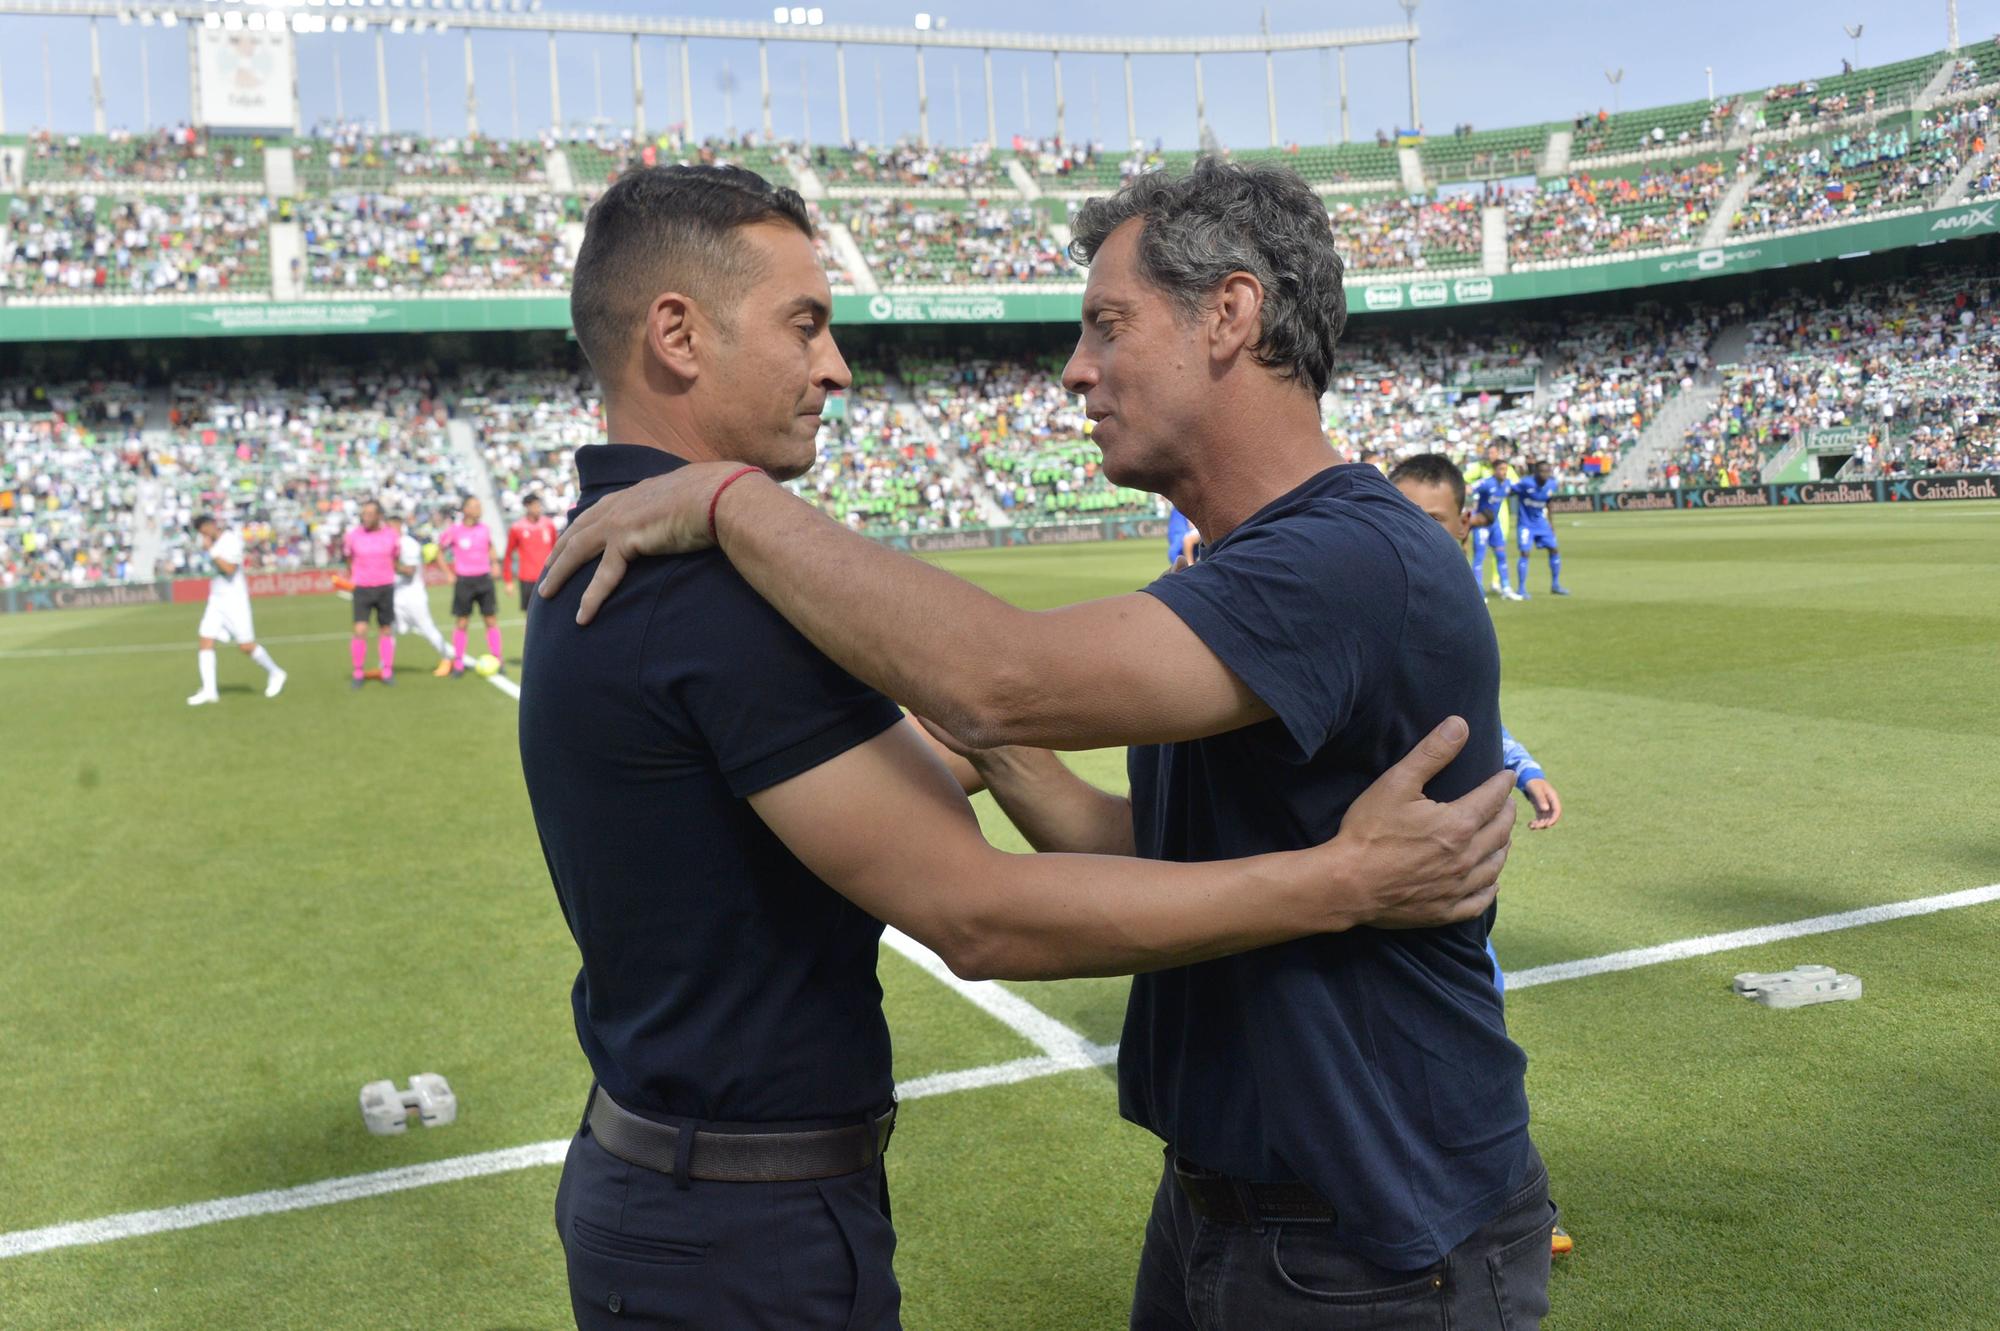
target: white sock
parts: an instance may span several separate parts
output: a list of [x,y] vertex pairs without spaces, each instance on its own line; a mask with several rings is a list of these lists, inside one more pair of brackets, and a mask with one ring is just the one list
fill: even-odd
[[268,674],[278,672],[278,666],[262,646],[258,645],[249,656],[251,660],[266,670]]
[[216,675],[216,655],[213,649],[202,649],[197,652],[198,666],[203,693],[213,693],[217,692]]
[[451,655],[441,633],[434,624],[419,625],[419,631],[436,651],[441,658],[447,658]]

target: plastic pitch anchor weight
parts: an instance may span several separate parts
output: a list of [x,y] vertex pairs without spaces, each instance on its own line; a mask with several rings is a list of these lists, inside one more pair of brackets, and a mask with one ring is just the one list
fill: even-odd
[[1854,975],[1840,973],[1828,965],[1801,965],[1785,971],[1762,973],[1742,973],[1734,977],[1733,988],[1737,994],[1772,1008],[1793,1008],[1829,1002],[1856,999],[1862,994],[1862,982]]
[[445,1078],[437,1074],[414,1074],[407,1089],[398,1089],[392,1081],[384,1080],[368,1083],[361,1088],[360,1105],[365,1124],[370,1132],[378,1136],[405,1133],[410,1114],[415,1113],[426,1128],[450,1125],[456,1118],[456,1098]]

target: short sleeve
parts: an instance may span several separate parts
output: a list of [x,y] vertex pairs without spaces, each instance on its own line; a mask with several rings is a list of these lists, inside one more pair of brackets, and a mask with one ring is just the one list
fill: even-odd
[[1349,723],[1356,705],[1393,655],[1405,612],[1406,578],[1400,561],[1386,539],[1367,522],[1312,508],[1231,536],[1194,567],[1161,577],[1144,590],[1166,604],[1278,717],[1305,759],[1320,750]]
[[421,563],[420,548],[414,538],[406,535],[400,539],[397,554],[397,562],[408,565],[415,566]]
[[741,799],[801,774],[878,735],[901,720],[901,709],[830,661],[757,594],[718,552],[691,557],[694,566],[657,606],[647,634],[646,659],[656,672],[647,684],[657,703],[682,712],[708,747],[732,794]]
[[352,558],[355,553],[355,529],[350,529],[342,535],[342,548],[345,554]]
[[227,532],[217,538],[212,549],[212,557],[233,564],[241,564],[244,558],[243,543],[240,535],[234,532]]

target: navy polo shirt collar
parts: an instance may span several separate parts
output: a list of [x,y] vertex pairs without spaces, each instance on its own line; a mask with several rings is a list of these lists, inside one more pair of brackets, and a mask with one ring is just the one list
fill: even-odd
[[608,443],[587,445],[578,449],[574,457],[583,489],[628,486],[686,465],[687,460],[664,450],[646,445]]

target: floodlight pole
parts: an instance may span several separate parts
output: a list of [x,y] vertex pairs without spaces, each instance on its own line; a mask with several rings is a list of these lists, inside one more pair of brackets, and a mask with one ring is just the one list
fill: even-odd
[[837,95],[839,113],[840,141],[843,146],[851,145],[852,141],[848,95],[847,77],[843,43],[836,43],[835,53],[836,58]]
[[423,136],[427,139],[433,137],[428,56],[428,49],[419,47],[422,124]]
[[812,142],[810,107],[809,74],[806,62],[802,55],[800,66],[801,86],[802,135],[801,145],[804,149],[809,150]]
[[1197,142],[1198,146],[1204,142],[1206,137],[1205,95],[1204,89],[1201,57],[1198,52],[1194,57],[1194,74],[1197,120]]
[[151,113],[150,68],[149,45],[143,37],[139,46],[142,99],[142,122],[149,126],[154,123]]
[[377,132],[385,135],[389,129],[389,117],[387,88],[385,40],[381,26],[377,24],[375,33],[374,48],[378,119]]
[[631,40],[631,55],[634,108],[634,129],[635,139],[644,139],[647,132],[645,111],[640,36],[634,33]]
[[767,42],[760,38],[758,45],[761,109],[761,127],[765,143],[773,141],[772,97],[768,64]]
[[987,128],[987,140],[989,149],[997,147],[997,120],[996,116],[993,71],[990,47],[982,50],[985,93],[985,104]]
[[1277,104],[1275,88],[1274,53],[1267,48],[1265,53],[1266,61],[1267,107],[1270,146],[1274,148],[1279,147],[1279,139],[1277,115]]
[[[334,74],[334,93],[336,116],[336,123],[344,123],[344,98],[342,86],[342,70],[339,43],[333,43],[331,48]],[[152,123],[150,113],[150,99],[148,94],[145,120],[148,124]],[[141,45],[142,65],[142,75],[145,69],[144,57],[146,48],[143,41]]]
[[190,103],[189,124],[196,127],[202,125],[201,108],[201,91],[198,40],[199,25],[191,22],[186,24],[189,72],[188,82]]
[[296,136],[303,135],[303,118],[298,59],[298,44],[295,39],[287,43],[289,54],[288,62],[289,68],[292,133]]
[[1055,98],[1055,113],[1056,137],[1059,142],[1066,141],[1066,109],[1062,78],[1062,71],[1059,51],[1052,53],[1053,82]]
[[556,33],[552,29],[547,36],[550,82],[551,124],[559,139],[562,131],[563,124],[560,94]]
[[1351,134],[1346,54],[1346,46],[1337,48],[1337,64],[1341,143],[1351,143]]
[[[1420,132],[1422,128],[1415,40],[1413,35],[1406,44],[1407,50],[1411,124],[1409,128],[1413,132]],[[1420,0],[1398,0],[1399,5],[1405,12],[1409,23],[1414,30],[1416,12]]]
[[684,143],[694,143],[695,135],[689,44],[689,40],[683,36],[680,47],[680,64],[683,119],[682,133]]
[[1138,142],[1131,53],[1127,52],[1123,57],[1123,64],[1128,150]]
[[1957,0],[1947,0],[1947,50],[1956,53],[1960,48],[1958,21]]
[[463,34],[463,52],[466,87],[466,132],[469,138],[477,138],[479,132],[478,123],[478,106],[475,81],[475,70],[471,34],[469,30]]
[[931,141],[928,124],[928,98],[925,63],[923,47],[920,42],[915,48],[919,120],[919,145],[928,149]]
[[93,133],[98,136],[104,136],[107,130],[104,100],[99,28],[97,20],[94,16],[89,22],[89,47],[92,82]]

